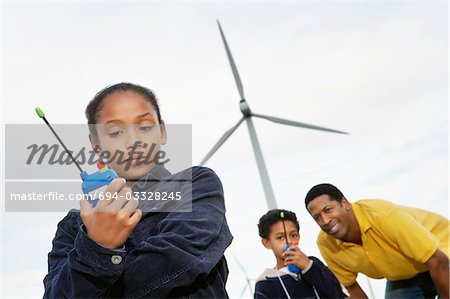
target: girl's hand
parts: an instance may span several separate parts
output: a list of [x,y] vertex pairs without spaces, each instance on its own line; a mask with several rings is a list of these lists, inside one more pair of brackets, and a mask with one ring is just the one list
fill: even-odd
[[142,212],[138,208],[138,201],[132,195],[131,188],[127,187],[125,179],[121,178],[115,178],[106,189],[104,198],[98,202],[94,208],[85,197],[80,203],[81,210],[80,214],[87,231],[88,237],[97,243],[107,248],[113,249],[122,247],[135,227],[138,223],[142,216]]

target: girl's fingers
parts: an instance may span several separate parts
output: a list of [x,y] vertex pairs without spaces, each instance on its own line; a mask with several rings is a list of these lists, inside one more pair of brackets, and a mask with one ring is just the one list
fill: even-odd
[[98,209],[101,209],[106,207],[115,202],[118,197],[118,195],[122,188],[126,186],[126,180],[123,178],[116,178],[106,187],[105,192],[104,192],[102,197],[99,201],[97,205]]
[[80,212],[84,213],[91,212],[93,209],[92,205],[89,203],[88,199],[83,197],[83,198],[80,202]]
[[130,218],[129,221],[130,226],[134,228],[138,223],[140,220],[142,216],[142,211],[139,209],[138,208]]

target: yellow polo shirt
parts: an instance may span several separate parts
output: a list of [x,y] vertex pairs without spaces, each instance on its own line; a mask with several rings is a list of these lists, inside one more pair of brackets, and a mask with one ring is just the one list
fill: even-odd
[[426,263],[438,247],[449,257],[449,220],[437,214],[427,211],[410,207],[400,206],[384,200],[361,200],[351,204],[361,231],[362,246],[353,243],[340,241],[321,231],[316,242],[328,266],[344,286],[348,286],[354,283],[359,272],[376,279],[385,278],[393,281],[411,278],[419,273],[428,271]]

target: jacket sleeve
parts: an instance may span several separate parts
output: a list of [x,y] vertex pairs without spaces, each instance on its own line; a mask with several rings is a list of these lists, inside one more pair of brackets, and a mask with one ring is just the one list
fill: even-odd
[[137,248],[130,251],[127,255],[126,267],[124,271],[124,296],[130,298],[143,297],[162,298],[168,295],[170,291],[178,287],[189,286],[200,276],[208,274],[223,256],[225,250],[231,242],[232,238],[225,219],[225,209],[222,186],[219,179],[211,169],[195,166],[192,170],[192,212],[174,212],[164,213],[165,217],[160,220],[158,224],[157,234],[146,237]]
[[53,241],[53,247],[48,256],[48,273],[44,279],[44,285],[45,289],[44,298],[97,298],[104,297],[107,292],[109,287],[119,278],[123,270],[123,262],[118,262],[124,258],[124,251],[116,251],[105,248],[90,239],[84,231],[80,217],[78,212],[70,212],[58,225],[57,231]]
[[320,298],[344,298],[346,297],[343,292],[340,283],[331,271],[318,259],[314,257],[309,257],[313,262],[311,268],[305,273],[301,276],[309,283],[314,286],[318,293]]

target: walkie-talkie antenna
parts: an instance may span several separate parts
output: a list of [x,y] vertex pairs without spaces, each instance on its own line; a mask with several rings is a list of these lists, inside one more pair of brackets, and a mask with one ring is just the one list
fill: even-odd
[[285,216],[283,211],[281,211],[280,214],[280,218],[281,218],[284,231],[285,241],[287,245],[288,243],[287,234],[285,224]]
[[59,142],[63,147],[76,166],[80,172],[83,172],[83,170],[78,163],[71,153],[67,148],[63,142],[55,131],[49,123],[45,117],[45,115],[43,111],[38,107],[36,107],[35,110],[38,116],[44,120],[47,125],[53,133]]

